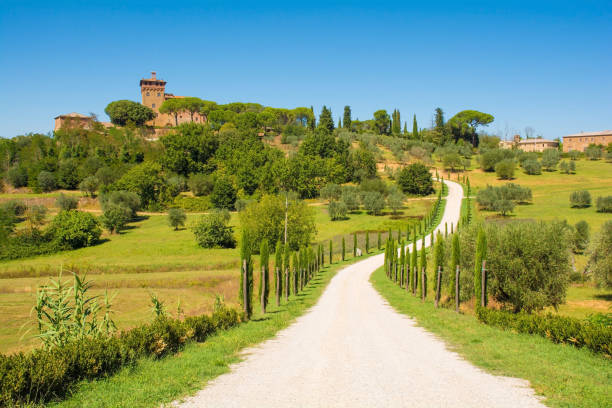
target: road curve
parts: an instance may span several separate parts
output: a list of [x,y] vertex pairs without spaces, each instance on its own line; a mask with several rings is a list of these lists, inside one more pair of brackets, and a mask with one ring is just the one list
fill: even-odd
[[[175,405],[186,408],[197,407],[394,407],[543,407],[525,381],[488,374],[468,363],[455,353],[448,350],[443,342],[415,324],[413,320],[394,311],[369,283],[370,274],[384,263],[383,255],[377,255],[351,265],[341,270],[330,282],[317,304],[274,338],[248,350],[244,361],[233,366],[230,372],[212,381],[200,392]],[[445,181],[449,188],[446,207],[440,226],[444,229],[444,222],[457,226],[463,193],[460,184]]]

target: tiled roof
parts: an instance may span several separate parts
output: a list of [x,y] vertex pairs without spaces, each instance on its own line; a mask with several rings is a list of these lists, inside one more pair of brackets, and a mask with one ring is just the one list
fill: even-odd
[[612,130],[603,130],[605,131],[589,132],[585,132],[567,135],[563,137],[580,137],[597,136],[601,136],[612,135]]
[[81,118],[89,118],[89,116],[77,113],[75,112],[71,112],[73,113],[59,115],[56,117],[54,118],[56,119],[60,117],[64,117]]
[[536,139],[530,139],[522,140],[518,143],[520,144],[524,144],[543,143],[558,143],[555,141],[546,139],[538,138]]

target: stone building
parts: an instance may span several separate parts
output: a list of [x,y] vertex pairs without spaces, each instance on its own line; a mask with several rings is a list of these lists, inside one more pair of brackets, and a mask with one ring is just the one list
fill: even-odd
[[54,127],[54,131],[56,131],[63,127],[73,128],[78,127],[86,129],[92,129],[95,123],[98,123],[105,127],[109,127],[114,126],[109,122],[98,122],[94,116],[89,116],[74,112],[71,113],[59,115],[54,118],[55,122]]
[[563,151],[568,152],[572,150],[575,150],[583,152],[588,146],[592,144],[606,146],[610,143],[612,143],[612,130],[604,130],[606,131],[590,132],[585,132],[563,136]]
[[[158,127],[170,127],[175,126],[176,122],[179,124],[192,122],[191,113],[186,111],[179,112],[175,120],[174,115],[160,113],[159,109],[163,102],[169,99],[176,98],[186,98],[183,96],[178,96],[165,92],[166,81],[156,78],[156,72],[152,72],[151,78],[144,78],[140,80],[140,84],[142,100],[142,104],[151,108],[157,114],[156,118],[146,124]],[[193,118],[193,122],[198,123],[205,123],[206,117],[198,113],[194,113]]]
[[552,148],[558,148],[558,142],[551,140],[539,138],[533,139],[527,139],[521,140],[520,135],[514,135],[513,140],[511,141],[504,141],[500,142],[500,148],[511,149],[518,149],[527,152],[542,152],[547,149]]

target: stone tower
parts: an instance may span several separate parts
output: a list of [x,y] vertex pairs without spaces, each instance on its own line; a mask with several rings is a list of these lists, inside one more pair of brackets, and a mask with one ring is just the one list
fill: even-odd
[[140,80],[140,84],[142,100],[142,104],[151,108],[157,115],[157,118],[153,120],[157,126],[163,115],[159,115],[159,108],[165,100],[165,91],[166,81],[160,80],[156,78],[156,72],[151,72],[151,78]]

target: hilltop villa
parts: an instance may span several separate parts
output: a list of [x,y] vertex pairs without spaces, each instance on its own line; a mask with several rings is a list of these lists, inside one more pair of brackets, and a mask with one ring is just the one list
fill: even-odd
[[568,152],[572,150],[583,151],[591,144],[606,146],[612,142],[612,130],[604,130],[606,131],[590,132],[585,132],[563,136],[563,151]]

